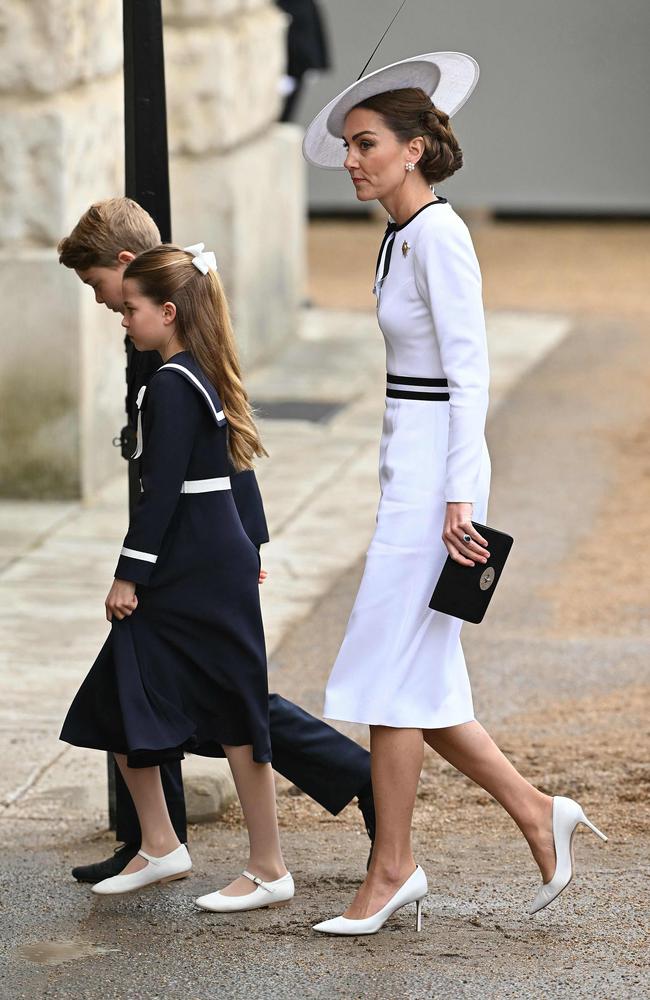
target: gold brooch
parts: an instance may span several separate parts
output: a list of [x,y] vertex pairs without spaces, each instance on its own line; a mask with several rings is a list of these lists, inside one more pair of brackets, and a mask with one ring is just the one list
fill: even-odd
[[406,239],[403,243],[401,248],[403,256],[406,257],[408,253],[411,248]]

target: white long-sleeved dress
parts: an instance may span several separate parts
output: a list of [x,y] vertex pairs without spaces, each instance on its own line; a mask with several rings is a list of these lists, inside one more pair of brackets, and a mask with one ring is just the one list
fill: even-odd
[[447,501],[473,502],[473,519],[485,523],[491,467],[484,437],[489,376],[480,271],[467,227],[444,198],[426,206],[401,226],[389,224],[379,255],[375,288],[379,324],[385,340],[387,364],[387,396],[380,451],[380,498],[376,529],[367,554],[364,573],[339,653],[326,686],[325,718],[396,727],[438,728],[460,724],[474,719],[471,689],[460,639],[461,621],[427,607],[447,554],[441,538]]

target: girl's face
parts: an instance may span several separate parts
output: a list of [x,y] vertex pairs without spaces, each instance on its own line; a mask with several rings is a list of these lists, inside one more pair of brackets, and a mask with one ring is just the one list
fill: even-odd
[[369,109],[355,108],[346,117],[343,139],[347,154],[344,164],[349,173],[356,190],[357,199],[361,201],[381,200],[395,193],[402,186],[409,175],[405,168],[406,161],[419,159],[417,146],[412,151],[408,144],[400,143],[395,134],[386,126],[381,115]]
[[158,350],[161,354],[164,348],[175,335],[175,325],[176,309],[173,303],[169,302],[160,305],[143,295],[136,280],[128,277],[123,282],[122,289],[124,304],[124,313],[122,325],[138,351]]

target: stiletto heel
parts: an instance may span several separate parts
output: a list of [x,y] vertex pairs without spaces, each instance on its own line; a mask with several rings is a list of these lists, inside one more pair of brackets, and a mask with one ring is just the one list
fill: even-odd
[[587,826],[601,839],[606,842],[607,838],[586,816],[581,806],[572,799],[560,796],[553,796],[552,826],[556,860],[556,868],[552,879],[541,886],[528,912],[533,914],[549,905],[571,882],[574,872],[573,841],[577,827],[581,823]]
[[402,907],[416,901],[416,930],[421,931],[421,910],[422,902],[428,890],[427,879],[419,864],[413,873],[384,906],[376,913],[369,917],[361,919],[347,918],[343,916],[324,921],[314,926],[313,930],[324,933],[339,935],[364,935],[373,934],[380,930],[392,914]]
[[422,909],[423,897],[416,901],[416,932],[421,932],[422,928]]
[[581,822],[589,828],[593,833],[599,837],[602,841],[607,842],[608,840],[607,836],[594,825],[586,816],[583,811],[581,818]]

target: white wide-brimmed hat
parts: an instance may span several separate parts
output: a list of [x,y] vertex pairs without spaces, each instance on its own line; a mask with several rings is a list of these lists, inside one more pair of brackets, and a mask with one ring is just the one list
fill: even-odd
[[471,56],[457,52],[435,52],[412,57],[382,68],[363,77],[340,93],[316,116],[308,127],[303,142],[303,153],[307,161],[313,165],[327,169],[343,169],[346,151],[341,140],[346,116],[353,107],[371,97],[389,91],[410,88],[420,88],[428,94],[437,108],[452,116],[464,105],[475,88],[479,74],[478,64]]

